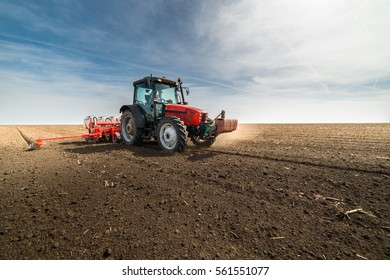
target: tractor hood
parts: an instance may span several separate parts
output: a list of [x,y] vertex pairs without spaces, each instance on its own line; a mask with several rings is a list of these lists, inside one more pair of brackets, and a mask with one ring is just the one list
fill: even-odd
[[181,119],[184,123],[184,125],[189,126],[198,126],[201,124],[202,120],[202,115],[205,114],[207,118],[207,113],[204,111],[198,108],[186,105],[178,104],[166,104],[165,107],[165,116],[175,116]]

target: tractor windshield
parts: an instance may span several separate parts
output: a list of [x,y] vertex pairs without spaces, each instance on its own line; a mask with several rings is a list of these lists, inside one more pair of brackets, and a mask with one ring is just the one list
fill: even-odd
[[155,98],[159,102],[170,104],[179,104],[182,102],[180,97],[175,86],[159,83],[155,83],[154,90],[149,86],[145,83],[140,83],[135,86],[135,91],[134,100],[136,104],[144,105],[149,106],[154,103]]
[[157,98],[158,102],[168,103],[172,104],[177,104],[178,102],[178,98],[176,88],[175,86],[172,86],[165,84],[156,83],[155,85],[156,95],[155,97]]

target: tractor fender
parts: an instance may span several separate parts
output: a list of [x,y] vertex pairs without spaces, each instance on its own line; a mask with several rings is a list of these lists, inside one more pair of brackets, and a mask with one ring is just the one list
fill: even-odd
[[134,116],[137,128],[145,128],[146,124],[146,120],[145,115],[143,111],[140,107],[139,105],[123,105],[120,109],[120,113],[122,113],[127,110],[130,110]]

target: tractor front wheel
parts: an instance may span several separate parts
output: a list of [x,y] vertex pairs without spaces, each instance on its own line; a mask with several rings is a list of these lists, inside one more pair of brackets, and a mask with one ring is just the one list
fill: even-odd
[[160,146],[164,151],[173,152],[182,152],[185,150],[187,143],[187,133],[186,128],[179,118],[173,117],[167,117],[162,120],[159,124],[157,130],[157,140]]
[[124,143],[128,145],[140,145],[142,144],[142,140],[141,136],[142,134],[142,130],[136,127],[136,122],[134,116],[132,112],[128,110],[126,110],[123,114],[121,120],[120,126],[121,130],[121,138]]

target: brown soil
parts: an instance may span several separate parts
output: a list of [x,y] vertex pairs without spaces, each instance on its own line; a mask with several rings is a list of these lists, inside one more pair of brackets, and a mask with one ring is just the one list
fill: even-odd
[[[146,143],[141,147],[129,147],[122,144],[88,144],[82,140],[49,142],[39,150],[27,151],[27,144],[15,126],[0,126],[0,209],[1,213],[0,234],[0,259],[363,259],[390,259],[390,205],[389,201],[390,171],[390,124],[339,125],[240,125],[238,131],[220,136],[210,150],[199,150],[190,145],[186,153],[169,155],[161,151],[156,143]],[[31,138],[86,133],[81,126],[18,126],[22,134]],[[349,214],[347,211],[361,209]]]

